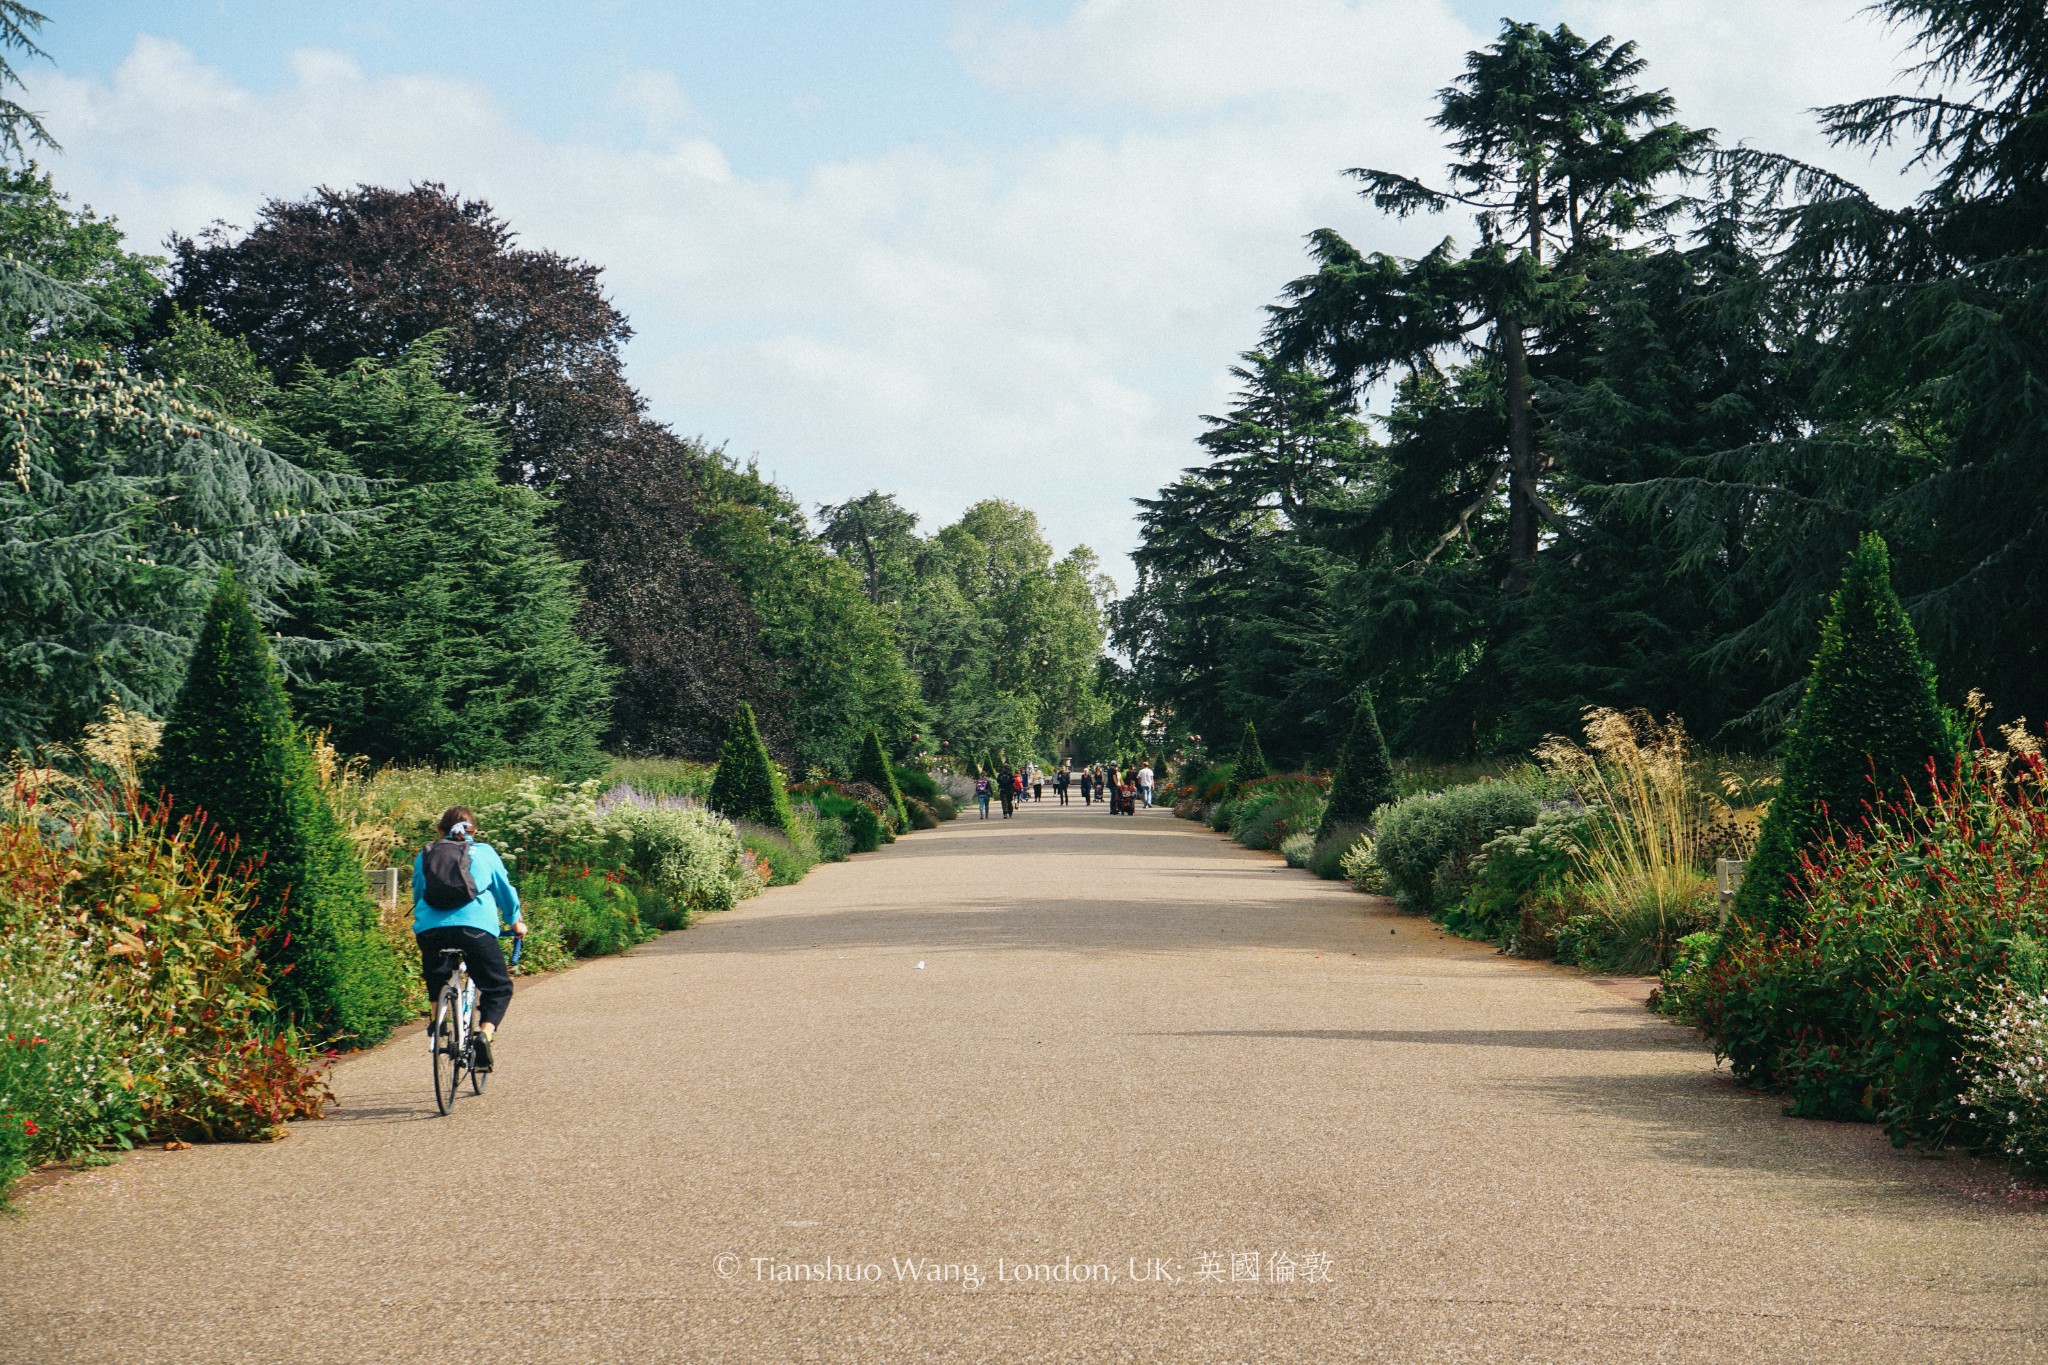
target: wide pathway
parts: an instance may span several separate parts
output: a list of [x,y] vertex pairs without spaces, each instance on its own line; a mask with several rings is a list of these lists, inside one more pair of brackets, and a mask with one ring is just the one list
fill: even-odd
[[2048,1358],[2048,1209],[2010,1195],[1991,1167],[1893,1153],[1872,1129],[1798,1122],[1732,1087],[1690,1036],[1584,977],[1500,958],[1155,810],[1132,818],[1044,806],[1007,823],[965,820],[838,867],[636,951],[522,989],[490,1094],[435,1118],[417,1034],[339,1068],[340,1111],[276,1144],[155,1152],[39,1190],[0,1232],[0,1359],[12,1361],[630,1361],[2011,1360]]

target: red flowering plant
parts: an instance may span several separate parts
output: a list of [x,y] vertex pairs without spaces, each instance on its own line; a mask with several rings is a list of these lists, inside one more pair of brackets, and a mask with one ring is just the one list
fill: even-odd
[[72,1156],[150,1136],[246,1139],[275,1136],[288,1119],[319,1116],[328,1100],[323,1061],[274,1025],[262,963],[238,923],[247,892],[229,849],[121,791],[89,791],[55,807],[18,785],[0,815],[0,1035],[16,1035],[0,1052],[0,1110],[22,1120],[7,1137],[31,1162]]
[[1896,1144],[2000,1146],[1983,1104],[1968,1099],[1974,1022],[2011,991],[2039,997],[2048,984],[2048,783],[2038,751],[2017,744],[2012,752],[1967,754],[1910,800],[1888,804],[1867,826],[1829,842],[1803,865],[1803,915],[1780,929],[1762,932],[1731,926],[1722,951],[1687,987],[1692,1015],[1742,1082],[1785,1092],[1796,1116],[1880,1120]]

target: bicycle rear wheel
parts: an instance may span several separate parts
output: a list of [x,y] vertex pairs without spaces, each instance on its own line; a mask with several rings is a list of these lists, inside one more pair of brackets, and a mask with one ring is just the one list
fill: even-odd
[[431,1025],[435,1096],[438,1110],[443,1116],[451,1113],[456,1099],[461,1078],[460,1032],[458,1011],[460,1000],[453,982],[442,989]]
[[[480,1095],[484,1093],[489,1077],[489,1071],[476,1067],[473,1050],[466,1059],[468,1063],[467,1070],[473,1094]],[[472,1040],[476,1038],[479,1025],[479,1020],[473,1016],[470,1022]]]

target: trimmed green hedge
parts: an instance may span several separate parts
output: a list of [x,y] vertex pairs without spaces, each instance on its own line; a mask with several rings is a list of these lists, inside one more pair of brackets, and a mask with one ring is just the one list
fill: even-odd
[[759,733],[751,705],[743,700],[738,706],[731,729],[725,740],[708,799],[713,809],[735,821],[747,821],[767,827],[787,836],[792,830],[791,810],[782,781],[774,768]]
[[1936,697],[1934,676],[1891,582],[1885,541],[1870,533],[1851,555],[1822,628],[1821,642],[1795,727],[1786,745],[1782,787],[1765,820],[1734,906],[1735,919],[1760,928],[1780,923],[1801,909],[1796,889],[1802,854],[1814,855],[1835,831],[1859,828],[1883,798],[1895,799],[1926,787],[1929,759],[1944,769],[1962,747]]
[[1350,730],[1341,751],[1320,825],[1316,833],[1319,842],[1326,841],[1339,825],[1369,825],[1376,810],[1398,798],[1391,759],[1369,691],[1361,687]]
[[1269,769],[1259,743],[1254,723],[1247,720],[1232,766],[1233,780],[1240,785],[1254,781],[1269,775]]
[[258,948],[280,1024],[295,1025],[313,1040],[365,1047],[383,1040],[403,1017],[410,964],[401,962],[383,933],[358,860],[320,783],[309,747],[293,721],[277,664],[247,595],[231,571],[224,568],[149,775],[181,813],[200,813],[250,861],[251,897],[239,927]]

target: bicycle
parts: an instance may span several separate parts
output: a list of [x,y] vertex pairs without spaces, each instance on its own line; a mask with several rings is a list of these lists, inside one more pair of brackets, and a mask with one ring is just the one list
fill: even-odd
[[[478,992],[468,972],[466,954],[462,948],[442,948],[442,956],[456,955],[455,970],[440,993],[429,1034],[433,1063],[435,1097],[439,1113],[444,1116],[451,1114],[464,1076],[468,1076],[473,1094],[483,1095],[491,1069],[476,1066],[475,1045]],[[518,964],[524,938],[514,938],[510,964]]]

